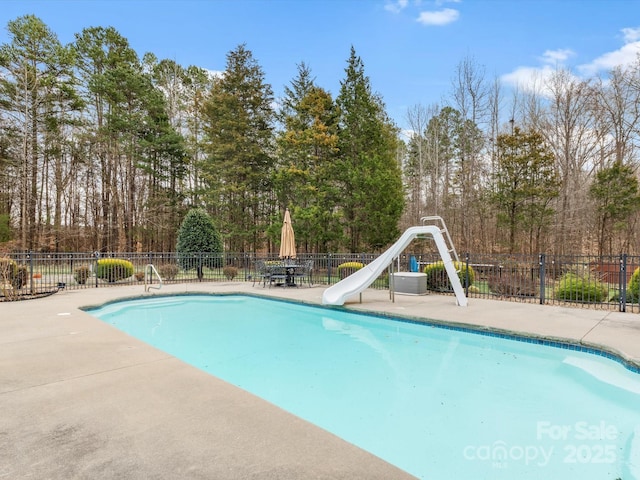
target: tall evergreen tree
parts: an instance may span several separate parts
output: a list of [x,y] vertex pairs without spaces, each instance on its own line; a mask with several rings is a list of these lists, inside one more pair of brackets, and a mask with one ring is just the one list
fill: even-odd
[[501,135],[497,137],[498,163],[494,181],[494,201],[498,211],[498,223],[507,227],[509,253],[515,253],[519,231],[528,233],[529,254],[540,250],[540,236],[544,229],[550,225],[554,212],[550,205],[551,200],[558,196],[560,183],[554,166],[555,160],[553,155],[544,143],[541,135],[536,132],[522,132],[519,128],[515,128],[514,133]]
[[223,76],[215,81],[204,107],[208,159],[203,163],[202,174],[207,187],[206,198],[209,208],[214,214],[227,241],[228,250],[238,252],[253,251],[260,248],[273,206],[271,178],[273,174],[273,133],[274,111],[272,107],[273,97],[271,86],[264,82],[264,72],[245,45],[241,45],[227,55],[227,65]]
[[[171,248],[178,217],[177,207],[180,199],[179,181],[184,175],[184,151],[183,140],[172,124],[168,113],[167,98],[153,83],[153,69],[146,73],[135,51],[129,46],[128,41],[112,28],[90,28],[77,35],[75,46],[80,59],[79,70],[86,87],[83,91],[88,104],[87,115],[95,121],[87,125],[85,137],[98,160],[95,170],[100,183],[94,187],[95,198],[100,197],[100,208],[96,210],[102,224],[102,232],[96,239],[101,250],[134,250],[139,242],[149,248]],[[156,233],[141,227],[144,219],[152,219]],[[153,63],[148,56],[147,66]]]
[[184,139],[171,124],[166,108],[166,102],[160,91],[149,88],[145,116],[140,130],[138,141],[140,149],[137,167],[146,174],[147,194],[142,200],[142,209],[140,231],[147,233],[141,239],[146,247],[154,251],[170,251],[175,244],[175,234],[182,211],[181,205],[185,195],[181,186],[186,173],[186,152]]
[[146,238],[144,244],[147,248],[158,251],[169,251],[173,249],[178,220],[182,215],[182,203],[189,193],[185,184],[188,168],[187,148],[183,135],[187,133],[188,95],[186,70],[171,59],[158,61],[154,54],[146,53],[143,60],[144,70],[152,83],[147,92],[147,117],[143,123],[141,134],[142,157],[139,162],[146,174],[147,196],[144,206],[144,230]]
[[[135,190],[135,178],[131,169],[131,151],[124,148],[130,139],[132,115],[132,90],[142,86],[134,74],[139,66],[137,54],[129,45],[128,41],[113,28],[91,27],[76,35],[75,48],[78,53],[78,68],[83,87],[81,91],[87,106],[83,116],[88,120],[82,141],[90,152],[87,192],[90,202],[89,208],[93,216],[91,223],[95,226],[93,242],[97,249],[104,251],[115,251],[126,246],[123,225],[129,225],[132,219],[132,210],[124,212],[125,201],[133,209],[130,196]],[[128,244],[132,247],[132,232],[129,232]],[[129,154],[125,160],[125,169],[122,163],[125,152]]]
[[597,229],[598,233],[598,254],[613,254],[613,241],[615,232],[624,232],[628,228],[632,214],[637,213],[640,209],[640,194],[638,180],[632,167],[615,160],[612,165],[597,172],[596,177],[589,190],[590,197],[594,200],[598,221]]
[[398,223],[404,207],[404,200],[401,171],[396,155],[398,138],[397,129],[387,116],[384,105],[380,97],[372,92],[369,79],[365,74],[363,62],[352,47],[339,94],[336,101],[340,111],[340,128],[338,137],[339,157],[334,174],[340,185],[341,206],[348,238],[348,248],[353,252],[365,249],[381,249],[398,236]]
[[[333,210],[336,200],[337,193],[330,174],[331,166],[337,150],[338,111],[330,94],[314,84],[307,66],[302,63],[298,69],[298,75],[292,82],[290,87],[286,87],[280,118],[283,128],[278,135],[278,165],[274,183],[279,204],[290,208],[296,220],[296,236],[298,243],[304,250],[325,251],[333,246],[341,236],[338,222]],[[279,228],[273,233],[279,235]]]

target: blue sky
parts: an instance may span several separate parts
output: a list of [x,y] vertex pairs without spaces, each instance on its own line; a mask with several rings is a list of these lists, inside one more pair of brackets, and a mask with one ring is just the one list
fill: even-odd
[[604,74],[613,65],[631,62],[640,51],[640,0],[238,0],[0,0],[0,44],[8,41],[6,22],[25,14],[36,14],[66,43],[73,41],[73,34],[91,26],[114,26],[140,55],[150,51],[161,58],[170,58],[185,66],[194,65],[216,71],[224,69],[227,53],[243,42],[252,51],[278,97],[296,74],[298,64],[303,61],[310,67],[318,85],[337,95],[352,44],[363,61],[374,91],[381,94],[391,118],[404,127],[407,109],[411,106],[444,103],[451,92],[456,66],[467,57],[484,68],[487,79],[500,78],[506,87],[526,84],[533,77],[540,78],[559,66],[568,66],[578,77]]

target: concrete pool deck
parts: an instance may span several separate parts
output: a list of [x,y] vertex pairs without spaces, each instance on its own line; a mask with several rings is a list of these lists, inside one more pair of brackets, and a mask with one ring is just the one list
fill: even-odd
[[[0,303],[0,478],[96,479],[101,478],[154,479],[401,479],[414,477],[331,434],[272,405],[129,336],[82,311],[79,307],[96,306],[116,299],[183,293],[239,293],[269,296],[319,305],[324,287],[290,289],[254,287],[248,282],[165,285],[160,291],[144,294],[142,285],[65,291],[42,299]],[[494,330],[520,332],[529,335],[602,347],[640,366],[640,318],[638,314],[472,299],[466,308],[456,306],[454,296],[427,295],[421,296],[397,295],[392,303],[387,291],[366,290],[363,294],[363,303],[349,302],[347,308]]]

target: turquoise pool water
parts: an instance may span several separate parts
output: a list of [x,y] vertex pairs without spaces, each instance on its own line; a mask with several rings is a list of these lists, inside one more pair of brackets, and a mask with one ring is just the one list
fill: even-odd
[[114,303],[88,312],[106,322],[189,363],[261,397],[369,451],[420,478],[437,480],[464,479],[640,479],[640,375],[624,368],[620,363],[594,354],[324,308],[243,296],[177,296]]

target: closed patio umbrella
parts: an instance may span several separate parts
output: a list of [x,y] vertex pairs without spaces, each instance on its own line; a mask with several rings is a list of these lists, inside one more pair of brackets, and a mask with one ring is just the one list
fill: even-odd
[[282,258],[296,258],[296,251],[294,230],[293,229],[289,209],[286,209],[282,228],[281,233],[281,241],[279,257]]

